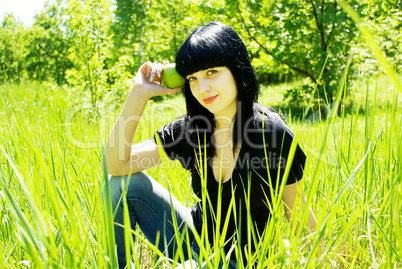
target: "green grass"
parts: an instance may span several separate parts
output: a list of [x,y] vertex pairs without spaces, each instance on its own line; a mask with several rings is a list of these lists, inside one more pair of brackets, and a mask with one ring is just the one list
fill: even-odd
[[[102,149],[119,109],[102,109],[100,118],[88,120],[86,113],[76,108],[79,97],[71,95],[64,89],[47,84],[28,83],[20,85],[9,84],[0,86],[0,197],[1,210],[0,239],[0,267],[5,268],[105,268],[115,263],[110,235],[110,213],[103,205],[101,192],[105,180],[102,171]],[[262,250],[253,257],[261,261],[258,267],[289,268],[309,268],[315,265],[320,258],[312,248],[319,239],[327,250],[325,264],[330,268],[400,268],[402,264],[402,201],[401,197],[402,169],[402,159],[400,94],[390,89],[384,77],[360,80],[350,88],[361,90],[354,97],[354,112],[348,113],[341,109],[339,115],[327,121],[312,123],[293,121],[291,116],[288,122],[308,156],[306,168],[304,189],[318,222],[318,232],[302,242],[304,234],[299,233],[295,238],[278,200],[274,205],[273,220],[266,231],[265,238],[258,239],[250,230],[251,239],[260,242]],[[145,111],[136,140],[148,139],[158,128],[184,113],[184,99],[179,96],[160,103],[150,103]],[[164,162],[162,166],[148,170],[149,175],[157,179],[181,201],[191,207],[196,200],[190,188],[190,175],[176,162]],[[146,242],[143,235],[137,229],[138,239],[133,245],[135,261],[144,266],[169,268],[170,263],[160,258]],[[203,249],[203,255],[208,256],[219,249]],[[305,221],[306,212],[300,211],[299,218]],[[218,255],[211,262],[210,267],[217,263]],[[283,239],[289,240],[289,247],[283,244]],[[226,221],[224,216],[218,221]]]

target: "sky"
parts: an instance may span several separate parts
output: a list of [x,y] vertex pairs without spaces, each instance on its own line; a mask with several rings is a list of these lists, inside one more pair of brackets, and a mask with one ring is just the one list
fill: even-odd
[[13,13],[15,17],[19,19],[25,26],[31,26],[33,22],[33,18],[35,14],[39,11],[43,10],[46,0],[0,0],[0,22],[2,22],[6,13]]

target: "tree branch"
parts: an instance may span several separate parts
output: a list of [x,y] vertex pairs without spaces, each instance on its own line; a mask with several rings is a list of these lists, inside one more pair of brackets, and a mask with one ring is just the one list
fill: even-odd
[[261,48],[269,55],[273,57],[275,61],[285,65],[291,69],[305,76],[311,78],[314,83],[318,83],[317,82],[316,78],[307,71],[301,69],[290,65],[290,64],[283,60],[277,57],[267,48],[259,41],[257,39],[251,32],[249,28],[247,26],[245,22],[245,20],[241,12],[238,0],[235,0],[236,7],[241,20],[243,25],[247,32],[250,39],[256,42],[259,46]]
[[336,17],[335,22],[332,23],[332,26],[326,42],[327,45],[330,41],[332,37],[334,30],[336,22],[337,24],[337,19],[336,15],[337,11],[337,3],[338,2],[334,1],[335,17],[335,19]]
[[[313,0],[310,1],[313,9],[313,12],[316,23],[319,33],[321,46],[324,52],[328,51],[327,50],[327,45],[325,41],[325,37],[324,32],[323,25],[322,21],[320,24],[319,20],[318,15],[315,5],[315,4]],[[321,9],[321,13],[323,13],[323,5],[324,3],[322,1],[322,5],[320,9]]]

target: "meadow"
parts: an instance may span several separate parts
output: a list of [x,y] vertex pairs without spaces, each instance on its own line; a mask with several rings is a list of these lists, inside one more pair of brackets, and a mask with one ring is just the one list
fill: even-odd
[[[101,192],[106,180],[102,167],[103,147],[120,108],[105,105],[97,116],[91,118],[83,107],[80,95],[73,91],[47,83],[24,82],[20,84],[8,84],[0,86],[0,246],[0,268],[112,268],[115,261],[113,240],[109,232],[113,212],[103,203]],[[266,231],[270,238],[260,238],[262,250],[254,255],[259,262],[256,268],[311,268],[323,266],[330,268],[402,268],[402,262],[402,161],[401,127],[402,119],[400,94],[386,77],[368,77],[349,85],[340,86],[341,90],[348,88],[352,107],[340,106],[338,112],[324,120],[313,122],[296,118],[286,110],[288,123],[308,157],[304,179],[304,190],[307,195],[307,203],[314,210],[318,224],[317,232],[306,237],[302,232],[295,233],[284,216],[283,208],[278,200],[273,211],[274,217]],[[183,97],[179,95],[161,102],[150,102],[141,120],[136,142],[149,138],[164,124],[186,112]],[[189,174],[176,162],[168,161],[146,172],[156,178],[180,200],[191,207],[197,199],[191,190]],[[134,254],[132,258],[139,268],[173,268],[178,264],[160,257],[137,228],[137,240],[131,244]],[[270,106],[281,107],[283,85],[263,87],[260,103]],[[305,212],[300,210],[300,221],[305,221]],[[216,257],[208,266],[212,268],[217,266]],[[323,246],[324,252],[317,252],[319,242]],[[206,257],[214,250],[204,249]]]

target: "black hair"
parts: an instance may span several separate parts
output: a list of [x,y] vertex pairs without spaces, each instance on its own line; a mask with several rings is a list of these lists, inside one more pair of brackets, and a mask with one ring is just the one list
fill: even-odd
[[[233,150],[235,150],[236,146],[243,138],[242,127],[249,118],[253,116],[253,104],[257,101],[259,88],[256,77],[251,64],[246,47],[237,33],[229,26],[219,22],[213,22],[205,26],[199,28],[192,33],[182,45],[176,57],[176,67],[179,74],[185,77],[196,72],[214,67],[219,67],[224,66],[229,68],[236,82],[237,90],[237,113],[235,119],[233,130]],[[215,126],[214,115],[200,104],[192,94],[187,80],[184,87],[184,93],[186,101],[187,115],[192,129],[208,129],[207,127]],[[211,142],[213,130],[198,133],[202,143],[205,132],[208,146],[207,155],[214,154],[214,146]],[[193,142],[197,143],[198,136],[193,138]]]

